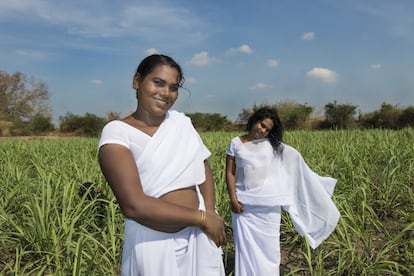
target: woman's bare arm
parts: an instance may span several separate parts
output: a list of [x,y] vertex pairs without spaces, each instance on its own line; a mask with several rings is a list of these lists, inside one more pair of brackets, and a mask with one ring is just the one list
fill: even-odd
[[[135,220],[140,223],[156,230],[168,232],[172,232],[177,231],[187,226],[200,226],[201,220],[200,211],[182,206],[152,197],[146,195],[143,191],[139,175],[135,162],[131,153],[128,149],[120,145],[112,144],[106,144],[99,149],[99,161],[101,169],[117,200],[125,217]],[[206,234],[218,245],[222,244],[225,237],[223,237],[224,227],[223,221],[220,222],[218,218],[213,218],[207,215],[207,220],[202,227]]]
[[226,158],[226,179],[227,189],[230,199],[232,206],[232,211],[236,213],[239,213],[243,211],[243,207],[241,203],[238,201],[236,191],[236,180],[235,176],[236,166],[235,159],[233,156],[227,155]]
[[108,144],[101,147],[99,153],[99,162],[103,173],[117,200],[124,215],[128,218],[133,219],[144,225],[164,226],[168,228],[184,227],[190,225],[197,225],[200,221],[200,214],[195,210],[163,201],[159,199],[145,195],[143,191],[138,172],[132,155],[128,149],[120,145],[112,144]]

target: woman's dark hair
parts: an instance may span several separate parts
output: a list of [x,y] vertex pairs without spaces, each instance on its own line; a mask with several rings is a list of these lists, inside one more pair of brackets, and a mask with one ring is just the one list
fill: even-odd
[[148,56],[142,60],[138,67],[136,71],[140,75],[140,79],[142,80],[149,74],[158,66],[163,65],[167,65],[171,67],[176,69],[178,73],[178,83],[181,87],[182,86],[184,82],[184,78],[182,70],[180,66],[175,60],[168,56],[159,54],[155,54]]
[[282,148],[283,129],[277,110],[272,108],[268,108],[264,107],[257,110],[248,120],[246,127],[246,132],[250,132],[254,124],[267,118],[272,119],[274,126],[270,131],[267,137],[269,140],[275,152],[281,153],[283,149]]

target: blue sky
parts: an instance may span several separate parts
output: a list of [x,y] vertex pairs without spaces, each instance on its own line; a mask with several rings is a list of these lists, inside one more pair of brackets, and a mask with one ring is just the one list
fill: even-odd
[[131,86],[133,74],[140,60],[149,54],[155,52],[170,55],[182,65],[186,81],[184,85],[191,93],[182,90],[174,108],[186,112],[219,113],[234,121],[243,108],[249,108],[254,104],[272,104],[283,101],[292,101],[313,106],[316,114],[322,114],[324,105],[335,100],[340,104],[354,104],[363,113],[379,109],[383,102],[403,107],[414,105],[414,0],[263,0],[215,1],[171,0],[147,1],[73,0],[69,1],[47,0],[0,0],[0,69],[10,74],[18,71],[44,81],[48,84],[54,119],[69,112],[82,115],[88,112],[104,117],[108,111],[118,112],[125,116],[136,108],[135,93]]

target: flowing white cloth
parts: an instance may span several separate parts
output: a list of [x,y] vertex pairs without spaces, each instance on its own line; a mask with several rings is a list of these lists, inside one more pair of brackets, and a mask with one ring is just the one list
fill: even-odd
[[[236,191],[238,199],[244,206],[245,211],[239,214],[232,214],[233,233],[235,241],[236,257],[235,276],[267,275],[279,275],[280,255],[280,215],[282,207],[288,212],[293,223],[299,234],[306,237],[311,247],[315,248],[332,233],[338,222],[340,215],[331,197],[337,180],[329,177],[321,177],[310,169],[299,152],[288,144],[283,144],[283,151],[281,155],[274,152],[267,138],[242,144],[239,138],[235,136],[230,143],[227,154],[236,158]],[[254,185],[247,183],[247,179],[253,179]]]
[[[131,152],[136,162],[144,192],[148,195],[155,197],[159,197],[171,191],[196,185],[200,202],[199,208],[205,210],[204,201],[197,185],[205,181],[204,161],[210,154],[192,124],[190,119],[183,114],[176,111],[169,111],[155,134],[151,137],[131,126],[120,121],[112,121],[105,126],[102,132],[99,147],[105,144],[114,143],[127,147]],[[167,233],[156,231],[142,225],[131,219],[125,219],[124,242],[121,271],[121,275],[171,275],[175,276],[206,275],[225,275],[221,248],[219,248],[198,227],[188,227],[176,233]]]
[[300,235],[306,236],[310,246],[314,248],[318,247],[335,229],[340,217],[340,214],[335,204],[331,199],[337,180],[333,178],[329,177],[320,176],[311,170],[304,160],[300,153],[295,149],[287,145],[284,146],[282,163],[286,170],[290,183],[294,188],[294,197],[293,204],[282,206],[289,214],[296,229]]

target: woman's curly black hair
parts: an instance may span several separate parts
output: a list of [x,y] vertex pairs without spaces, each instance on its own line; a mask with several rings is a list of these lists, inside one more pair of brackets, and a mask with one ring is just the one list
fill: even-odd
[[246,132],[250,132],[253,126],[256,122],[261,121],[267,118],[272,119],[274,126],[270,131],[267,137],[269,140],[275,152],[281,153],[283,149],[282,145],[283,131],[282,125],[277,111],[278,110],[271,108],[264,107],[257,110],[248,120],[246,127]]

